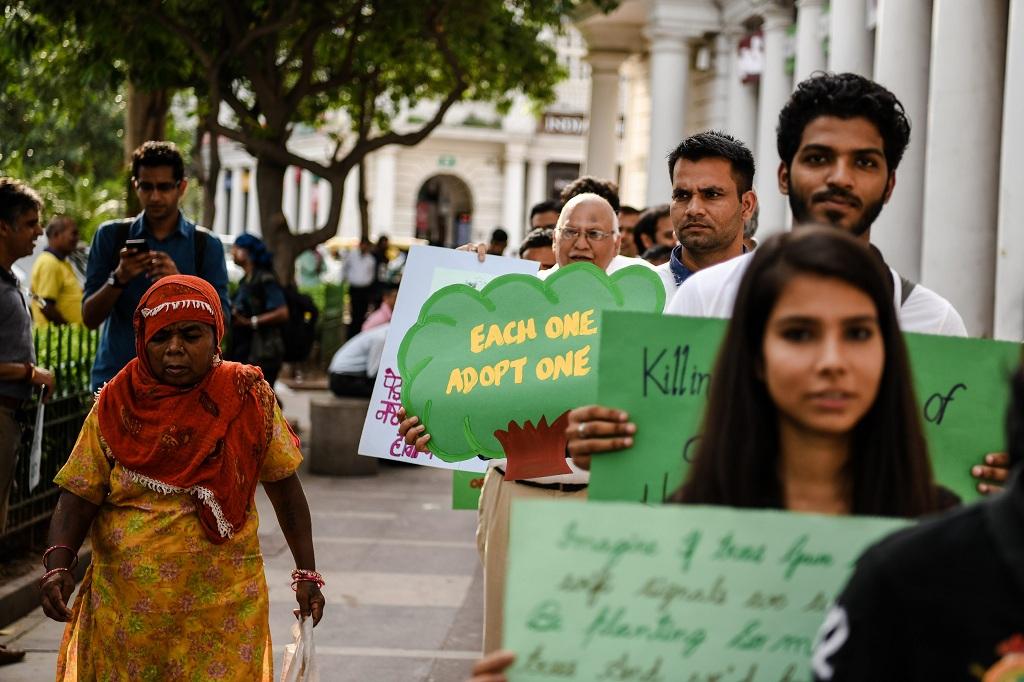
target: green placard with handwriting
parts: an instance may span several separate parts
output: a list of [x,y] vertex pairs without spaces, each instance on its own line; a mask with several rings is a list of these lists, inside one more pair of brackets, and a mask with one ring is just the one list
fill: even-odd
[[517,660],[508,677],[514,682],[593,681],[597,680],[773,682],[810,679],[814,637],[863,548],[906,523],[898,520],[863,517],[837,517],[712,507],[522,500],[512,506],[503,647],[517,652]]
[[[714,364],[727,326],[727,320],[656,315],[630,312],[606,312],[602,319],[599,353],[601,371],[598,384],[598,404],[626,410],[637,427],[634,446],[626,451],[593,457],[589,494],[590,500],[619,500],[659,504],[679,487],[696,450]],[[982,462],[985,454],[1005,449],[1005,416],[1009,398],[1009,378],[1021,361],[1021,345],[1008,342],[909,333],[905,338],[911,362],[917,400],[936,480],[968,502],[979,497],[969,470]]]
[[593,456],[589,499],[636,501],[659,504],[681,485],[688,463],[695,453],[715,360],[728,321],[715,318],[688,318],[676,316],[607,312],[604,316],[598,356],[605,359],[598,382],[598,403],[627,411],[637,427],[634,446],[624,452]]

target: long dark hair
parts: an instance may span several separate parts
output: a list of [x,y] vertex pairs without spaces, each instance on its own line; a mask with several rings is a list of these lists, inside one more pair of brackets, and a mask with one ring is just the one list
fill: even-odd
[[844,471],[854,514],[915,517],[937,509],[936,493],[912,385],[908,357],[893,307],[890,275],[877,256],[857,240],[834,228],[805,227],[772,237],[757,249],[738,289],[733,315],[715,366],[700,444],[684,486],[676,495],[676,501],[744,507],[782,508],[785,504],[779,470],[779,414],[759,373],[766,323],[785,285],[797,275],[810,274],[841,280],[868,295],[875,305],[886,358],[876,400],[852,432],[851,455]]

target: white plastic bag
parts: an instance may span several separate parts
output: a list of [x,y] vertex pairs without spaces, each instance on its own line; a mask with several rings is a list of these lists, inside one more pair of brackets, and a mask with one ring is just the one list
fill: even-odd
[[294,624],[292,628],[294,643],[286,645],[283,660],[281,682],[319,682],[319,675],[315,655],[315,647],[313,635],[313,621],[310,616]]

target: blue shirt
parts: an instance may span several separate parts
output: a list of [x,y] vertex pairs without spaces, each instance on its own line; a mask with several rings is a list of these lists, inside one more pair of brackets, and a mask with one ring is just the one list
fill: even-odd
[[683,263],[681,259],[682,253],[682,245],[678,244],[672,250],[670,255],[669,266],[677,287],[681,285],[689,276],[693,274]]
[[[145,238],[150,250],[167,253],[172,259],[181,275],[197,275],[211,284],[219,295],[226,317],[229,313],[227,286],[227,274],[223,248],[219,239],[212,235],[207,235],[203,262],[198,273],[195,267],[195,240],[197,236],[195,225],[180,213],[177,228],[164,240],[155,239],[146,226],[141,212],[130,227],[127,238]],[[142,296],[153,282],[143,273],[130,281],[116,302],[103,326],[98,349],[91,373],[92,391],[97,390],[121,370],[136,354],[133,321],[134,312]],[[120,246],[117,242],[117,220],[102,224],[94,236],[90,250],[82,300],[87,299],[103,287],[118,264]]]

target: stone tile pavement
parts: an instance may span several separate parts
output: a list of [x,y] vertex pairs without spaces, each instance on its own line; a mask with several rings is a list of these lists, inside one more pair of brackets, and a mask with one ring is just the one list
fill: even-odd
[[[312,512],[318,566],[328,581],[325,617],[315,632],[323,682],[460,682],[466,679],[481,646],[482,608],[482,578],[474,537],[476,513],[450,510],[450,472],[408,465],[383,464],[376,478],[335,478],[301,475]],[[287,576],[294,565],[268,500],[260,488],[257,499],[260,518],[260,533],[271,600],[270,621],[275,653],[275,672],[279,675],[282,649],[290,640],[291,611],[295,604]],[[35,682],[52,679],[63,625],[47,619],[39,609],[0,632],[0,641],[28,650],[26,662],[0,668],[0,680],[7,682]]]

